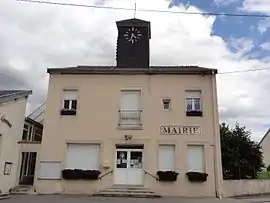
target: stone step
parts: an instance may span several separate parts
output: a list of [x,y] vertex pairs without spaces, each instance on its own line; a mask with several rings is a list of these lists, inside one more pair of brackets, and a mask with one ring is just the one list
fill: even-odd
[[120,189],[116,189],[111,188],[107,189],[99,192],[109,192],[124,193],[149,193],[153,194],[154,192],[146,190],[134,190]]
[[124,192],[118,192],[120,193],[112,192],[101,192],[94,194],[94,196],[107,197],[124,197],[141,198],[160,198],[161,196],[154,193],[140,193]]

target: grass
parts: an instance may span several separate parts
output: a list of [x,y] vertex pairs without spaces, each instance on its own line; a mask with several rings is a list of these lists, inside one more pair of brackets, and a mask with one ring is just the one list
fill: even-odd
[[270,179],[270,172],[266,171],[263,171],[258,174],[258,179]]

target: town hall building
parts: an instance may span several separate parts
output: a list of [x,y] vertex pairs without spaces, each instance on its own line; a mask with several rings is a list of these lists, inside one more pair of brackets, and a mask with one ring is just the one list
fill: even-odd
[[133,189],[133,193],[144,194],[153,194],[157,196],[213,197],[219,196],[222,177],[217,101],[216,78],[217,70],[195,66],[151,66],[149,44],[151,37],[150,22],[134,18],[116,22],[118,33],[116,52],[116,66],[83,66],[48,69],[50,75],[43,130],[43,135],[34,186],[38,194],[78,194],[109,195],[115,193],[121,189]]

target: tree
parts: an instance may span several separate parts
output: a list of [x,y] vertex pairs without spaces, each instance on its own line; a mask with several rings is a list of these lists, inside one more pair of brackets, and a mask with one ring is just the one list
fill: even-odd
[[224,123],[220,124],[221,147],[222,163],[223,171],[223,175],[224,179],[253,179],[257,177],[258,172],[261,172],[264,165],[262,160],[262,156],[261,147],[255,142],[250,139],[251,132],[247,130],[245,126],[242,127],[241,128],[237,122],[234,129],[230,129],[229,126]]

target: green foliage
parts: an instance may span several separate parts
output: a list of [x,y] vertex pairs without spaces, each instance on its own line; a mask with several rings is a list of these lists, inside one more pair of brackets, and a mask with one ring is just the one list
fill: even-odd
[[268,173],[270,170],[270,164],[267,168]]
[[250,135],[251,135],[250,131],[246,130],[245,126],[242,127],[241,128],[237,122],[234,129],[230,129],[229,126],[224,123],[220,124],[221,147],[222,159],[223,175],[224,179],[253,179],[257,178],[257,174],[262,171],[262,167],[264,166],[262,159],[262,155],[261,148],[258,144],[250,139]]

